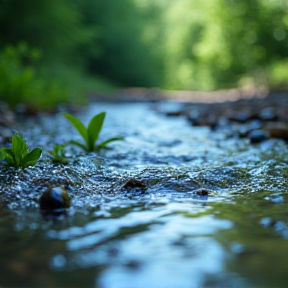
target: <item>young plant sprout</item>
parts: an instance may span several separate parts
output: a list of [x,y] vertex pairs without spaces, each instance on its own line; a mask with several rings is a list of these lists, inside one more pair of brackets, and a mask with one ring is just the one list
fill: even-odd
[[25,141],[20,134],[16,133],[12,138],[12,148],[1,148],[0,153],[0,159],[1,161],[5,160],[6,162],[6,166],[9,167],[13,167],[18,168],[20,167],[24,169],[30,166],[34,166],[37,162],[40,157],[42,152],[42,148],[36,148],[31,151],[30,152],[28,146]]
[[97,144],[96,143],[97,140],[101,131],[105,118],[106,114],[105,112],[101,112],[93,117],[89,123],[87,129],[84,125],[79,119],[75,117],[68,113],[64,113],[64,116],[69,120],[85,141],[85,144],[82,143],[74,140],[69,141],[70,144],[76,145],[88,152],[99,151],[99,150],[107,148],[108,144],[114,141],[124,140],[124,138],[122,137],[114,137]]
[[65,146],[60,144],[56,144],[52,150],[48,152],[52,155],[52,160],[54,163],[58,163],[67,164],[69,162],[65,155]]

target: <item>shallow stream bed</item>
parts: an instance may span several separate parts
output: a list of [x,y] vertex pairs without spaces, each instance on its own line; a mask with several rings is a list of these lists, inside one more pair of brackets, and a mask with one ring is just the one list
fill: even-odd
[[[23,171],[0,167],[0,287],[54,287],[140,288],[261,287],[287,287],[288,279],[288,180],[288,147],[284,141],[272,139],[253,145],[246,139],[230,138],[223,132],[212,131],[208,128],[192,127],[184,117],[167,117],[155,111],[150,103],[126,104],[107,104],[100,103],[92,105],[79,116],[85,124],[97,113],[106,110],[107,116],[101,136],[101,140],[120,135],[125,137],[125,141],[112,143],[113,149],[94,153],[86,154],[76,148],[68,148],[69,165],[52,164],[47,151],[56,143],[62,143],[73,138],[80,140],[62,113],[25,120],[14,128],[20,131],[31,147],[45,147],[44,153],[38,164]],[[55,219],[44,219],[39,210],[38,198],[50,186],[56,187],[64,185],[72,200],[72,205],[65,216]],[[139,180],[146,184],[146,189],[124,189],[123,185],[130,177]]]

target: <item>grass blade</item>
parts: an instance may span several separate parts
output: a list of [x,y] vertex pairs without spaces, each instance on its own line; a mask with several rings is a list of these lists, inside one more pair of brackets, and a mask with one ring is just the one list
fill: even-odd
[[79,133],[83,138],[87,144],[88,146],[89,144],[88,132],[86,128],[81,121],[77,118],[68,113],[64,113],[64,115],[77,130]]
[[93,117],[88,126],[88,130],[89,144],[89,150],[92,151],[94,150],[94,146],[97,139],[102,128],[105,118],[106,114],[105,112],[101,112]]
[[25,168],[29,166],[34,166],[36,164],[42,153],[42,149],[40,148],[35,148],[26,155],[22,161],[22,167]]
[[120,137],[114,137],[104,141],[98,145],[97,145],[95,150],[99,151],[101,149],[106,148],[109,143],[116,141],[123,141],[124,139],[125,138],[118,136]]
[[83,144],[77,141],[73,140],[70,141],[66,144],[71,144],[79,147],[85,150],[86,151],[88,151],[87,148],[88,147]]
[[0,150],[0,161],[6,160],[5,159],[5,154],[1,148]]
[[1,149],[5,162],[6,160],[6,165],[11,166],[16,166],[15,163],[15,161],[13,153],[11,148],[3,148]]

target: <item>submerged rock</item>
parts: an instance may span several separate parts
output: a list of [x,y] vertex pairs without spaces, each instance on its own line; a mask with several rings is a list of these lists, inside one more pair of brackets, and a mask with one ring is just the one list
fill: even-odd
[[278,125],[272,126],[272,125],[264,130],[268,131],[271,136],[271,137],[275,138],[279,138],[284,140],[287,141],[288,141],[288,127],[287,127],[283,125]]
[[122,190],[126,191],[127,195],[139,195],[144,194],[147,188],[144,182],[143,181],[132,178],[131,178],[127,180],[121,188],[121,190]]
[[146,188],[146,186],[144,182],[133,178],[131,178],[126,181],[122,187],[124,189],[131,190],[129,189],[138,188],[145,190]]
[[259,114],[259,116],[260,120],[265,121],[277,121],[279,118],[274,108],[272,107],[267,107],[263,109],[262,109]]
[[193,191],[193,195],[194,194],[198,196],[208,196],[210,193],[210,191],[204,188],[200,188],[198,189]]

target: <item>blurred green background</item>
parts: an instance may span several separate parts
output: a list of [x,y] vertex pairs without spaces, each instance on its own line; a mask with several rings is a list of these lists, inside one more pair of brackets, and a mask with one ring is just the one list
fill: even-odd
[[25,103],[38,108],[48,109],[61,102],[81,103],[86,99],[82,96],[88,91],[105,91],[119,87],[155,87],[163,89],[190,90],[212,90],[249,85],[266,85],[272,88],[288,88],[288,0],[179,0],[0,0],[0,99],[4,100],[14,107],[19,103]]

